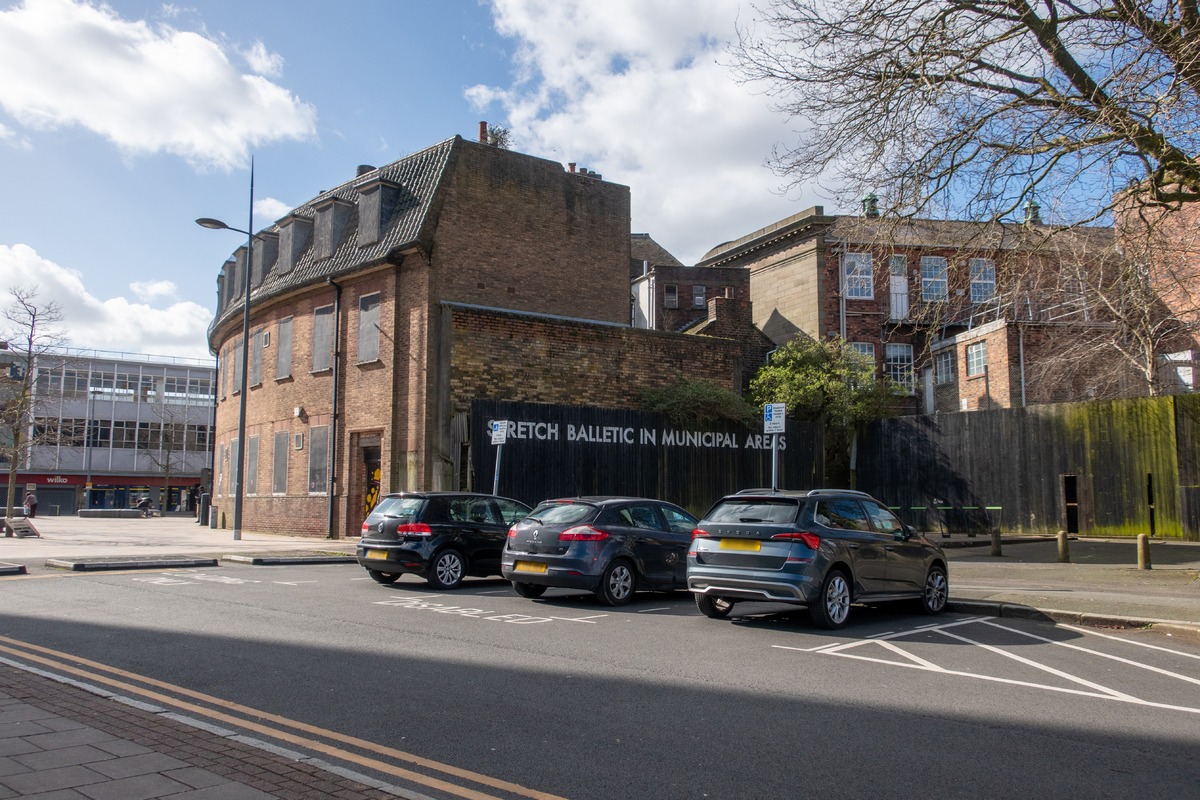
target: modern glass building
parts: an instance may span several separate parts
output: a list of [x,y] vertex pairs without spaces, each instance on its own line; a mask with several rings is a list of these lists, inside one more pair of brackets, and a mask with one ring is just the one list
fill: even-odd
[[[36,356],[32,411],[26,427],[31,445],[22,455],[17,474],[17,503],[32,486],[38,498],[38,515],[72,514],[81,508],[128,508],[148,494],[154,507],[165,512],[192,513],[201,490],[211,482],[211,436],[214,408],[215,364],[196,359],[81,350],[69,350]],[[8,464],[4,464],[0,479],[0,492],[6,491]]]

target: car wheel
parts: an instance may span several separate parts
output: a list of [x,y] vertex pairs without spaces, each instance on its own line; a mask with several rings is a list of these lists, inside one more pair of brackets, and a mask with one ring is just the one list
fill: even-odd
[[934,566],[928,571],[924,585],[921,600],[921,606],[924,613],[931,615],[940,614],[945,608],[948,598],[948,582],[947,575],[944,569],[938,566]]
[[432,558],[427,578],[428,582],[435,588],[445,590],[458,588],[467,572],[467,564],[464,556],[455,550],[447,549],[439,552]]
[[390,585],[394,583],[399,579],[400,575],[399,573],[386,573],[368,569],[367,571],[369,576],[378,583],[386,585]]
[[636,571],[628,561],[618,559],[610,563],[604,572],[596,593],[600,600],[608,606],[618,606],[626,604],[632,599],[636,588],[637,578]]
[[541,596],[545,593],[547,586],[517,582],[513,582],[512,585],[517,594],[526,598],[537,598]]
[[701,613],[710,618],[717,619],[721,619],[727,617],[733,609],[734,601],[725,598],[699,594],[695,594],[695,602]]
[[845,625],[850,612],[851,594],[848,580],[844,572],[836,569],[830,571],[826,576],[816,602],[809,607],[810,618],[816,626],[826,629],[839,629]]

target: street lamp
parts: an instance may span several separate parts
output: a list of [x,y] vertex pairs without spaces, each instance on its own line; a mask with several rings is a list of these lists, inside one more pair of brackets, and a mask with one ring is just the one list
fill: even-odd
[[243,318],[243,333],[241,347],[241,364],[238,429],[234,494],[233,538],[240,541],[242,530],[243,492],[245,468],[246,436],[246,417],[248,382],[250,322],[250,310],[251,276],[253,265],[253,242],[256,237],[252,232],[253,225],[254,171],[252,157],[250,175],[250,205],[248,231],[234,228],[219,220],[211,218],[198,218],[195,223],[205,228],[217,230],[229,230],[247,235],[247,257],[244,271]]

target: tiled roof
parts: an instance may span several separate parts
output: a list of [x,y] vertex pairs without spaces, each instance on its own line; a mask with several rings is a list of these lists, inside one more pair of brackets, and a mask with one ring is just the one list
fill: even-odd
[[640,233],[635,233],[630,236],[631,246],[631,259],[640,269],[642,262],[647,261],[651,268],[660,265],[683,266],[679,260],[654,240],[648,234]]
[[[414,245],[430,234],[429,227],[436,214],[438,191],[457,147],[472,146],[456,136],[384,166],[359,175],[297,207],[289,216],[315,219],[317,206],[332,198],[348,201],[352,207],[341,242],[332,254],[318,260],[312,243],[299,255],[293,269],[283,275],[278,272],[275,264],[269,265],[262,283],[251,290],[252,303],[256,303],[305,285],[324,282],[328,278],[352,272],[364,266],[382,261],[391,253]],[[358,241],[358,185],[380,178],[403,188],[389,219],[382,223],[379,241],[361,246]],[[214,330],[231,317],[242,312],[240,288],[228,293],[224,308],[219,309],[209,329],[210,340]],[[258,233],[278,233],[281,229],[277,223]]]

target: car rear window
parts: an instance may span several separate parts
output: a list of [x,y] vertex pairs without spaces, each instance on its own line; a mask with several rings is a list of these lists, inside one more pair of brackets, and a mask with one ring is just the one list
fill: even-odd
[[793,499],[764,499],[760,498],[748,499],[737,498],[724,500],[711,510],[705,520],[713,522],[731,523],[746,522],[759,522],[780,523],[794,521],[797,517],[801,503]]
[[424,503],[424,498],[416,497],[384,497],[371,512],[371,517],[396,517],[411,521],[416,519]]
[[553,502],[541,504],[528,515],[537,519],[543,524],[566,524],[584,521],[590,519],[598,510],[595,506],[584,503],[570,503]]

